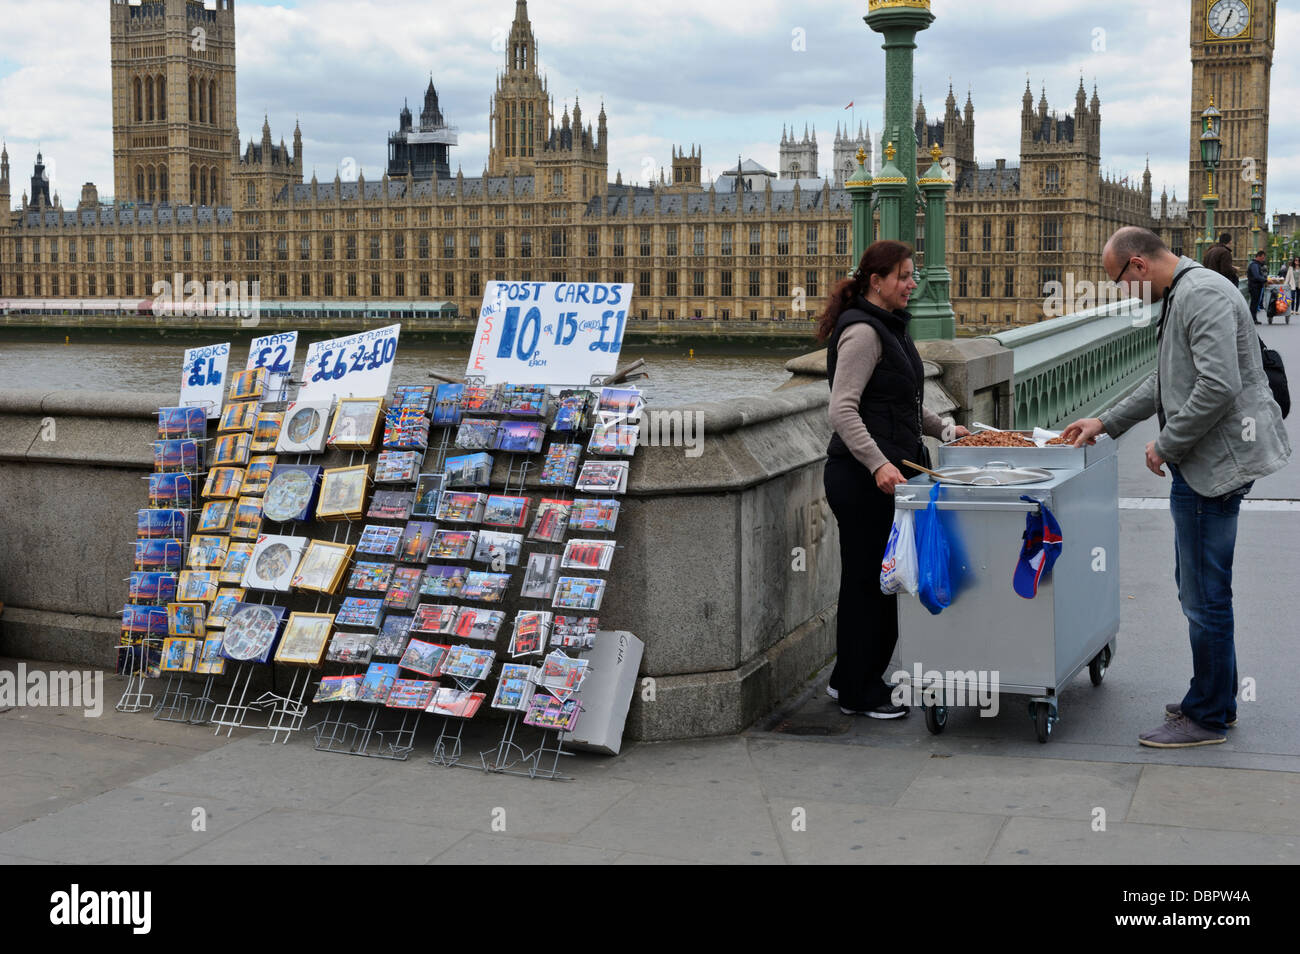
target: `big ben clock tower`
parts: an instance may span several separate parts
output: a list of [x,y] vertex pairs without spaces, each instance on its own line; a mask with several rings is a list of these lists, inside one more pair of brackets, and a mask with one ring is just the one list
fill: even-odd
[[[1191,0],[1191,51],[1192,73],[1189,212],[1190,222],[1197,235],[1205,234],[1206,212],[1202,198],[1206,190],[1206,173],[1200,158],[1201,112],[1212,102],[1221,113],[1222,156],[1214,186],[1219,197],[1214,219],[1216,234],[1226,231],[1233,234],[1232,250],[1241,274],[1253,249],[1251,195],[1255,176],[1266,197],[1269,99],[1277,0]],[[1265,219],[1261,213],[1259,224],[1264,229]]]

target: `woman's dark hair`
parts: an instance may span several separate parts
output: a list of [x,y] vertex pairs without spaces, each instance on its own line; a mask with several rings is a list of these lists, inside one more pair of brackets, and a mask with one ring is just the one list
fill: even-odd
[[855,296],[866,297],[871,275],[887,276],[892,273],[899,264],[913,257],[914,251],[910,245],[894,240],[879,240],[870,245],[865,251],[857,268],[851,277],[840,280],[831,289],[817,327],[817,337],[819,341],[827,341],[834,330],[840,315],[850,304]]

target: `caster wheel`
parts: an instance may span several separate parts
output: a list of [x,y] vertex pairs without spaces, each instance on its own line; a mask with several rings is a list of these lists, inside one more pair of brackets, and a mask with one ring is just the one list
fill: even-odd
[[1111,656],[1111,652],[1109,647],[1104,647],[1093,659],[1089,664],[1089,675],[1093,686],[1100,686],[1107,671]]
[[933,734],[939,734],[943,732],[948,718],[948,708],[945,706],[926,706],[924,709],[925,723],[928,730]]
[[1050,739],[1055,719],[1053,718],[1052,707],[1047,703],[1039,702],[1035,704],[1035,725],[1037,738],[1040,743],[1046,743]]

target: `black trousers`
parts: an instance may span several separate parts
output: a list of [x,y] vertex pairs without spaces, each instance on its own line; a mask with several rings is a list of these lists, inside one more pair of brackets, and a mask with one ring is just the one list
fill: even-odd
[[862,712],[890,702],[890,689],[884,679],[898,639],[897,596],[883,594],[880,589],[881,564],[894,518],[894,496],[881,493],[869,471],[854,458],[829,458],[825,467],[824,484],[828,502],[836,518],[840,537],[841,576],[837,620],[837,660],[828,684],[839,692],[840,706]]

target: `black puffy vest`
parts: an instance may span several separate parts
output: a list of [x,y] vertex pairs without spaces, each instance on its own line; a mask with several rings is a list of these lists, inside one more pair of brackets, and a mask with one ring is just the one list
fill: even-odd
[[[907,318],[876,307],[859,296],[841,313],[828,343],[827,358],[828,383],[833,388],[838,355],[838,342],[845,328],[860,321],[869,324],[877,331],[882,347],[881,358],[866,384],[859,403],[859,414],[870,434],[889,461],[907,476],[914,476],[917,472],[902,465],[903,458],[927,465],[928,456],[922,438],[922,409],[924,374],[921,358],[907,331]],[[829,457],[854,458],[838,433],[833,433],[827,451]]]

